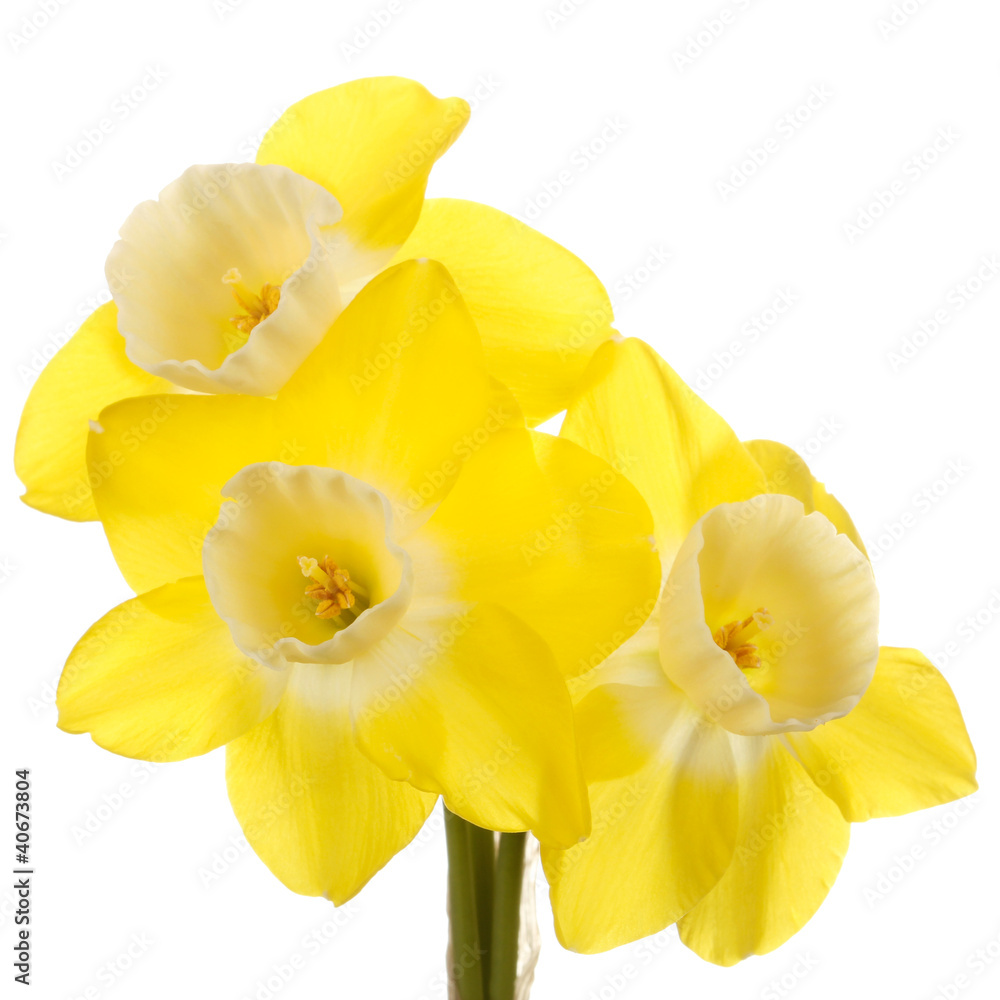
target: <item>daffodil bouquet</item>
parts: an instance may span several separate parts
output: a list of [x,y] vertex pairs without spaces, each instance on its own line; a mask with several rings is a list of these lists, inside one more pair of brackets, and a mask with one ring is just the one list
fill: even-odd
[[[949,685],[917,650],[878,647],[878,598],[871,566],[850,517],[791,450],[772,442],[744,442],[645,345],[614,333],[610,300],[594,274],[571,253],[506,214],[469,201],[423,198],[429,171],[465,127],[469,107],[402,78],[361,79],[305,98],[274,123],[252,163],[193,166],[128,217],[106,263],[112,301],[97,310],[41,374],[25,407],[15,457],[28,505],[63,518],[101,521],[116,562],[136,595],[97,622],[70,653],[58,690],[59,726],[124,756],[171,762],[225,747],[230,802],[254,851],[291,890],[343,904],[414,837],[442,797],[448,840],[451,986],[462,1000],[526,997],[534,958],[521,919],[527,832],[538,838],[561,943],[581,952],[604,950],[677,924],[683,941],[707,960],[724,965],[779,947],[811,917],[833,883],[847,847],[849,823],[941,804],[975,789],[973,752]],[[559,437],[530,429],[566,409]]]

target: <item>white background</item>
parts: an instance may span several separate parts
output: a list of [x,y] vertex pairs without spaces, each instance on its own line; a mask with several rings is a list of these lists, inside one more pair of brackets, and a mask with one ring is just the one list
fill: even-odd
[[[969,296],[958,290],[1000,246],[997,40],[1000,11],[992,0],[910,0],[894,31],[891,0],[676,2],[587,0],[555,17],[557,0],[394,0],[392,14],[364,48],[344,48],[388,0],[159,0],[69,0],[25,45],[11,40],[42,1],[4,0],[0,18],[4,120],[0,214],[3,327],[2,401],[10,439],[38,363],[106,296],[102,263],[126,214],[193,163],[249,159],[264,128],[295,99],[359,75],[402,74],[477,104],[470,127],[433,173],[429,193],[474,198],[523,217],[582,256],[615,293],[620,331],[647,339],[747,437],[772,437],[797,446],[852,513],[874,557],[882,594],[882,641],[939,653],[952,644],[944,670],[958,694],[980,756],[981,790],[971,808],[954,806],[857,827],[842,875],[816,918],[779,952],[722,971],[679,946],[673,931],[600,957],[577,957],[558,948],[540,887],[544,944],[534,995],[539,998],[829,998],[995,997],[1000,989],[1000,961],[978,972],[976,949],[999,953],[997,719],[1000,572],[997,529],[998,279]],[[5,669],[1,720],[6,788],[15,766],[31,766],[35,793],[35,995],[47,998],[440,998],[445,937],[444,846],[439,819],[340,915],[336,934],[307,947],[303,939],[335,916],[329,903],[291,894],[245,849],[207,886],[202,876],[240,833],[225,798],[222,751],[178,765],[135,765],[55,729],[54,686],[65,654],[90,623],[127,595],[97,525],[67,524],[25,508],[8,461],[1,491]],[[153,69],[165,76],[77,167],[57,178],[54,163]],[[900,368],[890,357],[940,308],[948,321]],[[681,69],[675,55],[724,8],[732,12],[706,47]],[[857,236],[844,228],[896,180],[895,202]],[[754,146],[768,157],[733,194],[719,188]],[[795,304],[755,339],[746,328],[783,291]],[[123,787],[129,793],[90,836],[78,830]],[[777,125],[813,92],[826,95],[796,128]],[[306,962],[288,983],[268,979],[297,952]],[[10,889],[0,889],[5,957],[10,955]],[[944,153],[923,155],[938,134],[951,135]],[[641,268],[658,254],[670,260],[653,273]],[[545,199],[564,170],[571,182]]]

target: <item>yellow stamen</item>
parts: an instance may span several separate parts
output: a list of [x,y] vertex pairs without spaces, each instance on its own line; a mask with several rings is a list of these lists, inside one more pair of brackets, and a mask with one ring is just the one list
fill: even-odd
[[350,579],[349,573],[340,567],[327,555],[322,561],[309,557],[299,556],[298,562],[303,575],[313,581],[305,590],[306,596],[319,601],[315,614],[322,619],[340,618],[344,612],[349,612],[357,603],[356,597],[367,598],[368,592],[362,585]]
[[242,276],[238,268],[233,267],[223,275],[222,282],[230,287],[231,293],[243,312],[230,318],[230,323],[243,337],[232,336],[233,350],[244,345],[254,328],[277,309],[280,299],[281,286],[264,283],[258,296],[243,281]]
[[757,645],[746,644],[735,649],[731,654],[738,667],[742,668],[759,668],[761,665],[761,659]]
[[746,618],[728,623],[715,630],[713,637],[716,644],[732,656],[737,666],[741,668],[759,668],[762,664],[761,657],[757,646],[747,641],[768,628],[775,621],[766,608],[759,608]]

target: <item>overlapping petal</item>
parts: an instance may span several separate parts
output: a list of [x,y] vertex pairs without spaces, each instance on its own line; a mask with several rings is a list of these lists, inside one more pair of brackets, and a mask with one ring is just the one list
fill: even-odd
[[233,643],[228,629],[214,611],[201,577],[193,577],[160,588],[121,604],[92,626],[70,654],[57,691],[60,728],[72,733],[89,732],[98,745],[121,755],[156,761],[181,760],[221,746],[260,723],[274,709],[284,689],[286,676],[244,656]]
[[286,692],[277,709],[268,719],[227,746],[226,777],[231,802],[249,843],[271,870],[292,890],[307,895],[322,895],[341,905],[360,891],[370,878],[416,835],[434,805],[435,796],[389,778],[358,750],[351,731],[350,710],[351,665],[328,666],[301,664],[291,669]]
[[526,625],[504,609],[484,603],[448,605],[424,601],[414,606],[393,635],[356,659],[351,697],[355,731],[365,752],[391,776],[426,790],[443,794],[449,809],[478,826],[499,831],[532,830],[543,843],[569,847],[589,831],[587,796],[576,749],[570,697],[549,649]]
[[256,157],[258,163],[279,163],[330,189],[345,211],[342,225],[359,247],[389,255],[405,240],[419,217],[429,171],[462,131],[470,115],[469,105],[461,98],[438,99],[417,82],[397,77],[378,77],[352,81],[311,95],[291,106],[265,135]]
[[780,737],[731,737],[739,771],[739,832],[733,860],[716,886],[678,922],[681,940],[704,959],[728,967],[753,954],[762,955],[778,947],[806,924],[826,897],[838,873],[849,842],[849,825],[833,802],[818,788]]
[[519,220],[496,209],[475,202],[445,198],[427,200],[412,234],[396,255],[395,260],[428,257],[442,262],[452,275],[478,327],[490,371],[512,391],[531,426],[565,409],[596,348],[613,334],[613,311],[607,292],[592,271],[575,255]]
[[[599,952],[657,932],[674,922],[710,891],[730,864],[738,826],[738,788],[735,764],[727,733],[704,721],[684,695],[663,676],[653,653],[649,659],[648,684],[606,684],[587,695],[577,708],[577,731],[591,798],[594,831],[586,841],[566,851],[542,851],[558,936],[564,946],[580,952]],[[627,669],[635,679],[635,663]]]
[[[792,450],[769,440],[744,443],[645,343],[613,337],[611,303],[596,277],[575,256],[503,212],[460,200],[423,201],[428,173],[469,119],[465,101],[437,99],[417,83],[389,77],[347,83],[299,101],[268,131],[256,159],[289,168],[333,194],[345,214],[315,241],[342,288],[325,322],[349,302],[313,353],[273,399],[185,395],[127,361],[112,305],[99,308],[41,376],[26,405],[15,459],[31,506],[77,520],[101,516],[118,564],[139,596],[95,624],[72,653],[59,687],[60,726],[122,754],[157,760],[182,759],[228,742],[227,779],[234,808],[253,848],[291,889],[344,902],[416,834],[440,793],[454,812],[489,830],[532,830],[542,842],[559,938],[568,948],[603,951],[678,922],[683,941],[708,961],[728,965],[779,946],[811,917],[832,885],[847,847],[849,821],[898,814],[968,794],[975,789],[975,756],[948,682],[915,650],[882,649],[874,680],[851,713],[812,730],[762,737],[728,733],[683,693],[668,658],[678,651],[655,604],[661,580],[692,527],[710,510],[767,493],[794,497],[865,551],[848,514]],[[252,473],[273,461],[334,469],[386,494],[384,545],[406,545],[407,591],[385,633],[330,663],[295,662],[286,670],[269,669],[239,652],[201,577],[203,539],[216,519],[255,501]],[[777,541],[767,542],[777,565],[732,543],[715,563],[699,552],[698,566],[734,581],[732,561],[747,566],[790,606],[798,584]],[[736,676],[742,668],[712,633],[765,601],[717,586],[695,622],[703,645]],[[792,729],[826,717],[808,701],[830,678],[796,670],[809,718]],[[569,404],[560,439],[525,430]],[[811,577],[805,590],[828,609],[838,602]],[[246,486],[245,495],[223,496],[228,481]],[[318,492],[312,521],[330,512]],[[259,603],[239,606],[257,624]]]
[[764,472],[767,480],[767,492],[785,494],[799,499],[803,504],[807,514],[815,510],[823,514],[837,527],[838,531],[848,536],[862,553],[866,552],[863,542],[852,520],[843,505],[827,491],[824,485],[815,479],[804,460],[789,447],[777,442],[765,440],[744,441],[744,445]]
[[22,500],[33,508],[71,520],[94,520],[98,515],[93,500],[86,458],[89,427],[106,405],[124,397],[175,391],[170,382],[149,374],[136,366],[125,356],[125,343],[117,328],[117,310],[112,302],[98,308],[43,369],[33,386],[22,414],[15,452],[15,470],[27,489]]
[[[123,400],[102,411],[99,429],[91,432],[88,454],[96,504],[116,561],[129,584],[140,593],[181,578],[202,573],[201,549],[205,535],[219,517],[223,486],[239,469],[254,462],[277,460],[296,462],[298,446],[292,437],[282,442],[275,429],[272,400],[238,396],[158,395]],[[232,498],[236,511],[250,496]]]
[[850,714],[811,731],[789,735],[792,746],[817,785],[838,804],[845,818],[856,823],[875,817],[895,816],[948,802],[976,791],[976,759],[959,707],[946,680],[924,655],[913,649],[882,647],[873,680],[860,702]]
[[698,397],[654,351],[640,340],[629,339],[604,343],[596,353],[579,394],[569,408],[560,434],[605,459],[632,481],[652,509],[658,546],[666,566],[693,524],[711,508],[721,503],[744,500],[767,490],[763,472],[726,422]]
[[[257,462],[324,465],[345,471],[382,489],[393,501],[401,521],[414,512],[424,519],[453,483],[479,437],[521,418],[515,408],[492,405],[499,397],[486,371],[474,326],[444,268],[434,263],[408,262],[382,274],[346,309],[325,340],[275,400],[232,396],[151,396],[119,402],[102,412],[100,428],[90,434],[90,463],[97,505],[116,558],[127,580],[139,593],[201,570],[201,542],[219,515],[223,485],[244,466]],[[230,498],[238,507],[252,497]]]
[[426,591],[470,601],[485,600],[505,607],[526,622],[550,644],[564,673],[574,675],[590,670],[641,626],[655,604],[660,580],[659,565],[651,544],[652,520],[644,501],[625,477],[601,459],[566,440],[539,433],[508,429],[495,434],[469,459],[455,488],[410,544],[417,578]]
[[340,469],[377,487],[392,499],[400,516],[432,510],[451,487],[479,437],[521,416],[491,408],[494,395],[475,325],[446,269],[434,261],[409,261],[389,269],[370,282],[337,321],[330,333],[277,397],[280,434],[304,445],[300,461]]

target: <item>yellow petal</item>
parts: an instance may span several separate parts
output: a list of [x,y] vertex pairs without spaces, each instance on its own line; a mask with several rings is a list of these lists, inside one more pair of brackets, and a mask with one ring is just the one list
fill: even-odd
[[634,483],[651,508],[656,527],[656,539],[666,566],[694,523],[711,508],[723,502],[744,500],[765,491],[764,475],[726,422],[695,394],[647,344],[632,338],[601,345],[585,378],[585,386],[569,408],[561,434],[605,459]]
[[948,802],[976,791],[976,759],[958,705],[946,680],[924,655],[913,649],[882,647],[873,680],[859,704],[846,716],[807,733],[789,735],[790,742],[813,779],[839,806],[845,818],[855,823],[877,817],[894,816]]
[[[618,685],[659,686],[665,675],[659,660],[659,642],[660,626],[658,609],[654,609],[649,617],[630,637],[604,659],[583,673],[568,678],[568,686],[574,705],[578,705],[590,692],[603,685]],[[628,773],[627,769],[621,770],[608,758],[608,767],[597,774],[591,769],[590,780],[596,780]]]
[[566,847],[586,835],[589,825],[586,792],[576,752],[571,704],[566,687],[548,649],[535,634],[512,614],[487,604],[446,606],[423,603],[414,606],[392,636],[355,660],[352,693],[352,711],[356,733],[363,749],[388,775],[444,796],[449,809],[480,827],[501,831],[532,830],[540,841]]
[[33,508],[65,518],[80,521],[97,519],[86,461],[87,440],[90,421],[96,420],[103,408],[114,401],[131,396],[175,391],[170,383],[135,366],[125,356],[125,343],[117,328],[117,310],[112,302],[99,307],[52,359],[34,383],[24,409],[18,433],[15,454],[16,471],[27,490],[22,499]]
[[649,686],[610,684],[594,689],[577,708],[577,728],[591,799],[593,831],[587,840],[567,851],[543,850],[543,863],[550,887],[557,934],[563,946],[584,953],[600,952],[660,931],[677,920],[712,889],[731,861],[738,823],[738,783],[728,735],[719,727],[705,723],[688,700],[659,672],[659,681]]
[[243,655],[232,642],[229,630],[213,609],[201,577],[192,577],[129,600],[98,621],[75,646],[63,671],[57,694],[60,728],[72,733],[89,732],[96,744],[121,755],[157,761],[180,760],[212,750],[256,726],[275,708],[285,684],[285,675],[269,669]]
[[430,509],[446,493],[479,440],[518,415],[490,408],[492,391],[475,325],[444,267],[432,261],[409,261],[383,272],[365,287],[334,325],[325,340],[278,395],[280,427],[285,438],[301,441],[305,449],[300,462],[334,467],[375,486],[391,498],[399,514]]
[[826,490],[825,486],[814,478],[804,460],[790,448],[777,442],[765,440],[754,440],[743,443],[767,476],[767,492],[779,493],[795,497],[803,503],[807,513],[817,510],[822,513],[837,527],[838,531],[848,536],[862,553],[867,553],[855,526],[845,508]]
[[831,800],[813,782],[779,737],[732,737],[740,773],[740,827],[733,861],[720,881],[678,924],[681,940],[704,959],[719,965],[730,966],[749,956],[774,950],[805,925],[826,897],[838,873],[849,842],[849,826]]
[[[269,460],[295,461],[298,447],[291,437],[279,443],[274,430],[272,401],[258,397],[161,395],[125,400],[105,409],[100,416],[101,433],[91,432],[88,454],[96,504],[117,563],[128,582],[139,594],[176,579],[202,573],[202,541],[220,514],[223,484],[246,464]],[[235,497],[230,508],[234,513],[251,498]]]
[[651,544],[652,520],[645,503],[631,484],[605,462],[568,441],[538,433],[512,430],[496,435],[470,459],[453,491],[408,546],[413,554],[417,587],[447,599],[486,600],[503,606],[529,624],[550,645],[563,672],[574,676],[592,669],[641,625],[656,603],[660,579],[659,565]]
[[353,897],[384,865],[416,835],[434,805],[436,798],[400,782],[391,781],[358,750],[352,735],[349,711],[351,665],[334,666],[301,664],[292,668],[286,692],[277,709],[266,721],[227,746],[226,773],[230,801],[250,845],[274,874],[291,890],[307,895],[323,895],[339,905]]
[[443,263],[452,275],[478,327],[491,373],[512,390],[531,426],[564,409],[596,348],[612,335],[613,310],[607,293],[593,271],[568,250],[515,218],[486,205],[457,199],[428,199],[411,236],[395,256],[397,261],[428,256]]
[[291,106],[266,134],[257,154],[257,163],[280,163],[329,189],[344,208],[343,226],[362,244],[371,249],[395,248],[402,244],[418,219],[429,172],[437,159],[449,148],[467,123],[471,109],[462,98],[437,99],[418,83],[395,76],[355,80],[314,94]]

